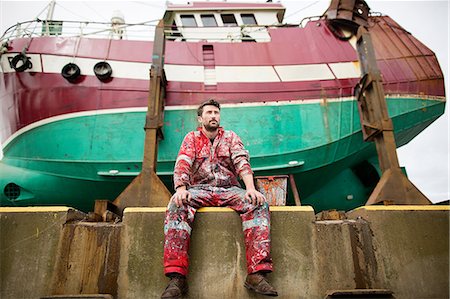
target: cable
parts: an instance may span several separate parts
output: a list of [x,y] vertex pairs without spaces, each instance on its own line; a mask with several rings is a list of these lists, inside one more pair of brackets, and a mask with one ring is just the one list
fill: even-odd
[[63,6],[59,3],[57,2],[56,4],[60,7],[68,12],[73,15],[86,21],[90,22],[92,21],[83,16],[79,15],[75,13]]
[[93,12],[98,15],[101,19],[105,21],[109,21],[108,18],[106,18],[102,15],[95,9],[93,8],[89,5],[88,6],[88,2],[84,1],[81,2]]
[[161,5],[155,4],[152,2],[135,1],[131,1],[138,4],[147,6],[156,8],[165,9],[165,5]]
[[320,1],[316,1],[304,7],[303,7],[296,11],[292,13],[287,16],[284,17],[285,20],[290,17],[291,17],[296,14],[314,5],[315,5],[321,1],[319,0]]

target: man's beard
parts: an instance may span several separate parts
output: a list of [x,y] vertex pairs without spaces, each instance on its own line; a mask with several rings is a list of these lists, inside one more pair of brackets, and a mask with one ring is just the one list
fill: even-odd
[[211,125],[210,123],[206,124],[204,124],[204,126],[205,130],[209,132],[213,132],[217,130],[219,126],[219,122],[216,121],[215,124]]

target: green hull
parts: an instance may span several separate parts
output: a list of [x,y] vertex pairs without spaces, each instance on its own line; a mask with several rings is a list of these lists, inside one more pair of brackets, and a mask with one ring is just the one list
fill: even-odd
[[[379,177],[375,147],[372,143],[363,143],[356,102],[348,100],[308,103],[296,103],[255,106],[224,106],[222,110],[222,126],[238,133],[251,155],[251,163],[256,175],[294,174],[302,203],[312,205],[316,211],[334,208],[348,210],[365,203]],[[0,164],[0,187],[5,191],[0,194],[0,205],[15,205],[20,206],[66,204],[86,211],[92,209],[94,199],[114,199],[140,170],[143,151],[145,111],[120,111],[87,115],[72,115],[38,126],[19,135],[5,147],[3,159]],[[404,145],[441,115],[446,104],[442,101],[414,98],[387,98],[388,108],[394,123],[397,145]],[[185,110],[167,109],[165,113],[164,140],[160,142],[158,153],[158,173],[171,190],[171,175],[179,146],[185,134],[196,127],[195,109]],[[293,204],[293,195],[288,193],[288,203]]]

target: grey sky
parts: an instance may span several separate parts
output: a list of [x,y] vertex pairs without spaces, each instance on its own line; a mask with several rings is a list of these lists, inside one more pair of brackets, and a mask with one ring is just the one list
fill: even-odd
[[[449,199],[449,110],[447,105],[445,114],[412,141],[398,150],[400,165],[406,167],[410,180],[426,195],[434,202],[438,202]],[[445,77],[446,85],[446,94],[448,94],[449,78],[449,13],[450,9],[448,0],[436,1],[391,1],[367,0],[371,10],[387,14],[436,53]],[[166,1],[58,1],[53,19],[85,20],[94,21],[108,21],[112,15],[114,10],[120,10],[124,14],[126,22],[134,23],[158,19],[163,15]],[[0,18],[1,34],[7,28],[17,22],[34,19],[50,1],[6,1],[0,0]],[[329,5],[329,1],[323,0],[319,1],[281,1],[286,8],[285,22],[298,23],[303,17],[321,15]],[[170,1],[176,3],[186,3],[187,1],[178,1]],[[45,13],[40,17],[45,19]]]

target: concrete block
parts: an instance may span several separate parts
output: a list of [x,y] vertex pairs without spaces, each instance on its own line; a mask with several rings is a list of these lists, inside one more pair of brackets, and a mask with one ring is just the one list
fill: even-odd
[[327,220],[325,221],[317,221],[313,224],[314,230],[313,243],[314,241],[314,249],[310,258],[314,259],[315,273],[310,282],[311,286],[314,290],[308,298],[324,298],[325,291],[336,289],[353,289],[356,285],[353,274],[354,270],[353,251],[351,242],[352,228],[356,224],[355,221],[345,220]]
[[370,206],[357,209],[348,213],[348,217],[354,219],[364,219],[369,223],[372,235],[373,249],[379,286],[373,286],[393,290],[396,298],[448,298],[449,292],[449,222],[450,210],[449,206]]
[[0,277],[1,281],[0,292],[0,298],[39,298],[47,293],[50,288],[54,265],[63,224],[80,213],[76,210],[66,207],[25,207],[21,208],[7,207],[0,207],[0,225],[1,229],[0,240]]
[[[271,281],[278,291],[281,298],[302,298],[303,294],[307,295],[303,298],[313,298],[308,296],[315,292],[315,287],[311,281],[314,276],[316,271],[315,264],[313,257],[314,247],[313,236],[314,210],[309,206],[297,207],[270,207],[271,213],[271,227],[272,249],[272,255],[274,263],[274,271],[269,277]],[[263,296],[258,296],[245,290],[243,298],[260,298]],[[238,282],[242,287],[243,281]]]
[[118,281],[118,297],[122,299],[127,298],[159,298],[155,296],[160,296],[166,285],[166,279],[163,274],[163,247],[164,235],[163,228],[164,222],[165,208],[126,208],[124,212],[122,234],[122,246],[120,252],[119,274]]
[[[188,298],[256,298],[257,296],[247,291],[243,286],[246,275],[245,253],[241,220],[237,213],[227,208],[203,208],[197,212],[192,233],[190,252],[190,270],[188,281],[190,289]],[[129,208],[125,210],[123,230],[118,292],[119,298],[159,298],[168,281],[163,274],[163,225],[165,208]],[[269,277],[284,298],[301,298],[301,294],[316,291],[313,287],[314,283],[310,281],[315,271],[312,255],[313,249],[312,237],[313,232],[314,212],[311,207],[271,207],[271,224],[272,252],[275,270]]]
[[[272,254],[275,271],[268,276],[283,298],[319,299],[334,290],[350,292],[356,289],[368,291],[380,290],[393,291],[395,298],[448,298],[449,286],[449,224],[450,208],[446,206],[371,206],[357,209],[346,214],[348,219],[316,221],[311,207],[271,207]],[[0,298],[33,298],[66,296],[70,298],[106,294],[118,299],[133,298],[159,298],[169,280],[163,275],[163,227],[165,208],[126,208],[122,224],[70,222],[83,216],[78,211],[64,207],[0,208],[1,233],[0,238]],[[243,287],[246,271],[245,253],[241,220],[237,213],[227,208],[205,208],[198,211],[194,224],[190,250],[191,264],[188,280],[190,289],[188,298],[260,298]]]
[[109,294],[114,297],[117,295],[117,281],[120,253],[121,231],[122,225],[108,222],[94,222],[76,221],[78,222],[64,224],[62,231],[60,243],[55,264],[52,287],[48,294],[59,295],[84,294],[84,296],[96,294],[100,295]]

